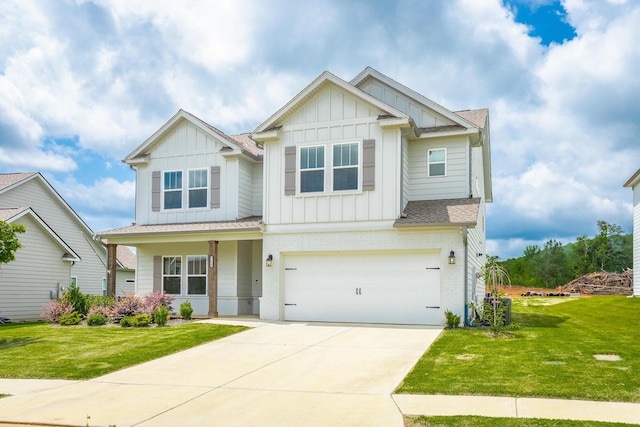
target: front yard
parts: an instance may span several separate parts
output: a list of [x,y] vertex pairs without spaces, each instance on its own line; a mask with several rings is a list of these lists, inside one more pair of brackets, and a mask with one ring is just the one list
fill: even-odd
[[610,401],[640,402],[640,299],[621,297],[595,297],[591,298],[543,298],[529,299],[521,298],[513,300],[513,321],[522,325],[523,329],[514,331],[512,338],[490,338],[486,330],[478,329],[447,330],[420,360],[398,389],[396,393],[493,395],[502,396],[540,397]]
[[217,325],[194,322],[166,327],[137,328],[72,326],[60,326],[41,323],[0,325],[0,378],[88,379],[154,359],[224,337],[248,329],[242,326]]

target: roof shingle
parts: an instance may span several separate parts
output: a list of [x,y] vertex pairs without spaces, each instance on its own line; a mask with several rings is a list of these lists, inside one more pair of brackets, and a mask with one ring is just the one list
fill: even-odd
[[103,231],[98,234],[101,238],[152,235],[172,234],[181,233],[216,232],[260,230],[262,223],[262,216],[253,216],[237,220],[231,221],[199,222],[193,223],[133,225],[116,229]]
[[452,199],[413,201],[408,202],[404,212],[404,216],[395,220],[394,227],[411,226],[457,225],[465,225],[474,226],[477,224],[480,202],[480,198],[466,198],[462,199]]

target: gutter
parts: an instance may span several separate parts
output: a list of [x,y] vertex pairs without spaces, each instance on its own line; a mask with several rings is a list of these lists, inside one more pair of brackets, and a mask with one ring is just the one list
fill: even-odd
[[464,249],[464,322],[465,326],[471,326],[469,321],[468,292],[469,279],[468,274],[468,237],[468,229],[466,225],[462,229]]

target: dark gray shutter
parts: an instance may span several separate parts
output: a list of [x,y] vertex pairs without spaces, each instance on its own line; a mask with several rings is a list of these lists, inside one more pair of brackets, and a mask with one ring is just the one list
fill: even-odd
[[152,198],[151,207],[153,212],[159,212],[161,208],[161,171],[152,171]]
[[363,178],[362,189],[365,191],[370,191],[375,189],[375,140],[371,139],[372,140],[363,140]]
[[220,189],[220,178],[221,170],[220,166],[212,166],[210,173],[210,208],[220,208],[220,200],[221,196]]
[[153,256],[153,292],[162,292],[162,256]]
[[290,146],[285,148],[285,172],[284,195],[295,195],[296,191],[296,146]]

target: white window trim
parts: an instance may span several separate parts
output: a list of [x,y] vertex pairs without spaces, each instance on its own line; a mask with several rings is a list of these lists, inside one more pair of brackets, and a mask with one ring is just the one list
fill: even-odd
[[[427,149],[427,176],[430,177],[437,178],[442,177],[446,177],[447,175],[447,148],[435,148],[431,149]],[[444,151],[444,161],[440,162],[430,162],[429,158],[432,151]],[[431,171],[430,167],[433,163],[433,165],[440,164],[444,164],[444,174],[442,175],[431,175]]]
[[[210,171],[205,167],[203,168],[197,168],[187,169],[186,173],[187,177],[186,188],[186,200],[185,209],[190,210],[199,210],[208,209],[210,205]],[[206,201],[204,206],[200,207],[195,207],[193,208],[189,207],[190,199],[190,191],[191,189],[205,190],[206,197]],[[189,185],[190,171],[205,171],[205,176],[206,182],[204,187],[189,188],[191,187]]]
[[[357,141],[349,140],[348,141],[334,142],[330,144],[330,153],[329,158],[331,167],[330,186],[331,191],[328,193],[341,194],[358,193],[362,192],[362,140]],[[358,150],[358,162],[356,165],[342,166],[333,166],[333,150],[335,145],[348,145],[350,144],[357,144]],[[354,168],[352,167],[357,167],[357,186],[355,189],[339,190],[333,190],[334,179],[334,170],[339,169]]]
[[[193,275],[189,274],[189,257],[204,257],[205,263],[205,267],[207,264],[208,256],[204,254],[198,255],[186,255],[187,263],[187,267],[185,270],[186,277],[184,294],[188,296],[195,297],[204,297],[208,296],[208,285],[207,287],[208,279],[208,268],[205,268],[204,276],[199,274],[197,275]],[[190,277],[205,277],[205,294],[193,294],[189,293],[189,284],[188,282]]]
[[[310,144],[308,145],[304,145],[298,146],[297,150],[296,169],[297,174],[296,178],[297,180],[296,184],[297,190],[298,195],[303,196],[315,196],[327,193],[327,144]],[[302,156],[302,149],[313,148],[315,147],[322,147],[324,150],[324,166],[321,168],[310,168],[302,169],[300,165],[301,160]],[[302,189],[302,171],[318,171],[323,170],[323,191],[303,192]]]
[[[185,209],[185,196],[184,192],[185,182],[184,171],[179,169],[171,170],[162,171],[161,180],[161,210],[164,211],[176,212],[181,211]],[[173,192],[177,192],[177,189],[166,190],[165,185],[165,173],[171,173],[174,172],[182,172],[182,184],[180,188],[181,196],[181,208],[173,208],[167,209],[165,206],[165,195],[167,191]]]
[[[182,261],[182,255],[162,255],[162,262],[161,289],[162,293],[166,293],[169,295],[181,296],[184,294],[183,291],[184,282],[183,278],[184,266]],[[165,258],[180,258],[181,273],[178,275],[173,274],[169,275],[165,274],[164,266],[164,262]],[[165,291],[164,286],[164,277],[180,277],[180,292],[177,294],[170,294]]]

